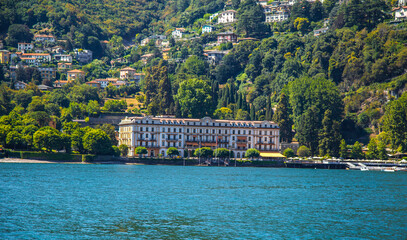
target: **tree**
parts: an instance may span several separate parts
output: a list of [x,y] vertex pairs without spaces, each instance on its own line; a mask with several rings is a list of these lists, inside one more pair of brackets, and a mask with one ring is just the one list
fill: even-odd
[[307,146],[310,150],[311,155],[315,155],[317,153],[319,142],[319,124],[317,109],[313,106],[312,105],[305,113],[298,118],[296,129],[297,127],[297,133],[296,137],[301,145],[303,145]]
[[305,146],[300,146],[297,151],[297,155],[300,157],[307,157],[311,156],[311,154],[310,149]]
[[126,157],[128,154],[128,146],[124,144],[120,144],[122,145],[119,145],[119,149],[121,154],[121,156]]
[[195,150],[194,155],[197,157],[209,158],[213,156],[213,150],[211,148],[207,147],[202,147],[204,148],[199,148]]
[[366,154],[366,157],[369,159],[377,159],[379,154],[378,153],[378,148],[377,139],[375,138],[371,138],[369,144],[367,146],[368,150]]
[[141,159],[143,154],[147,154],[148,153],[147,148],[140,146],[135,149],[135,153],[139,155],[140,157]]
[[64,147],[63,142],[63,140],[60,135],[59,131],[53,128],[49,127],[42,127],[34,133],[33,139],[33,143],[36,148],[40,149],[44,149],[47,151],[56,150],[60,150]]
[[165,66],[161,68],[159,84],[158,83],[158,87],[159,108],[158,114],[168,114],[172,111],[171,106],[172,105],[174,101],[172,95],[171,81],[168,77],[167,70],[167,66],[166,68]]
[[99,102],[100,100],[98,93],[98,89],[94,87],[84,84],[80,85],[76,85],[72,88],[68,94],[68,98],[71,102],[82,103],[87,103],[92,100]]
[[116,138],[116,134],[115,127],[113,125],[104,123],[106,124],[100,125],[98,125],[94,128],[99,129],[103,130],[107,135],[108,135],[111,142],[111,145],[116,145],[118,144],[118,140]]
[[214,156],[218,158],[226,158],[230,156],[230,151],[228,149],[224,148],[217,148],[214,152]]
[[202,117],[207,116],[211,114],[212,103],[211,90],[209,85],[205,81],[197,79],[191,79],[183,81],[180,85],[176,97],[179,102],[181,109],[182,116],[187,117],[199,118]]
[[9,26],[7,34],[8,34],[7,38],[6,39],[7,45],[15,47],[17,47],[17,43],[22,42],[27,42],[27,43],[32,41],[33,35],[30,31],[30,30],[26,25],[18,24],[13,24]]
[[346,159],[348,156],[348,150],[347,145],[344,139],[342,139],[340,145],[340,157]]
[[339,151],[340,151],[339,147],[341,139],[340,132],[340,125],[338,121],[332,120],[332,114],[331,110],[326,110],[328,111],[325,111],[324,117],[322,121],[322,129],[320,134],[319,149],[320,156],[328,155],[333,156],[339,156]]
[[24,144],[24,140],[23,135],[16,131],[12,131],[7,134],[6,141],[7,146],[12,147],[14,149],[16,149],[18,147],[22,147]]
[[377,148],[378,154],[378,158],[382,160],[387,160],[388,158],[387,150],[386,149],[386,145],[383,141],[379,140],[378,139],[378,144]]
[[280,100],[277,106],[276,111],[273,117],[273,120],[278,123],[278,125],[280,129],[280,140],[283,142],[291,142],[293,136],[292,129],[293,122],[291,116],[290,118],[290,113],[288,96],[284,93],[283,92],[280,96]]
[[83,146],[85,150],[89,153],[94,154],[99,154],[103,155],[112,154],[113,152],[111,141],[108,135],[103,130],[99,129],[93,129],[89,131],[83,136]]
[[167,150],[167,152],[166,152],[168,156],[172,157],[177,156],[179,156],[179,152],[177,148],[173,147],[169,147]]
[[304,34],[309,31],[310,23],[308,19],[309,18],[299,18],[295,19],[294,24],[294,26],[299,32],[300,30],[302,34]]
[[90,127],[86,127],[84,128],[78,128],[74,130],[73,131],[71,134],[71,144],[73,149],[78,151],[80,153],[86,153],[86,151],[84,147],[83,138],[86,133],[92,129]]
[[246,159],[247,158],[252,158],[250,159],[256,158],[260,156],[260,154],[259,150],[252,148],[251,148],[247,150],[245,154]]
[[238,32],[243,33],[247,37],[260,37],[264,36],[264,34],[269,32],[265,23],[265,15],[263,10],[260,4],[256,4],[255,0],[244,0],[240,5],[238,12],[238,17],[237,28]]
[[230,119],[228,120],[233,119],[233,113],[231,109],[225,107],[221,107],[223,108],[216,109],[214,113],[214,116],[219,119]]
[[363,153],[361,144],[357,141],[356,141],[353,146],[351,151],[351,155],[353,159],[363,159],[364,157],[364,153]]
[[124,112],[127,108],[127,102],[124,100],[107,100],[104,105],[103,108],[103,110],[111,112]]
[[400,98],[391,102],[386,108],[385,113],[383,117],[383,128],[387,133],[390,139],[390,144],[393,150],[397,150],[400,146],[403,152],[407,150],[407,140],[406,142],[407,136],[407,93],[404,93]]
[[294,149],[288,148],[284,150],[283,155],[287,157],[288,158],[294,157],[295,155],[294,151],[292,150]]

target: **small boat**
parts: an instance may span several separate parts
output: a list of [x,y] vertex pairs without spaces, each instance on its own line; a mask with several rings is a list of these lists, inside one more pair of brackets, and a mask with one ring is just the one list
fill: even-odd
[[369,169],[365,166],[364,166],[360,168],[360,171],[369,171]]
[[383,171],[386,172],[395,172],[395,169],[393,168],[384,168]]

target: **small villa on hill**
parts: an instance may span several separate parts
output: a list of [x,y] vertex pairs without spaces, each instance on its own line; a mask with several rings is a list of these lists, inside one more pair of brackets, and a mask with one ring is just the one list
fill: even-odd
[[217,41],[219,44],[229,42],[236,43],[237,41],[237,35],[235,33],[231,32],[222,32],[224,33],[219,33],[217,36]]
[[232,23],[236,21],[236,13],[238,13],[234,10],[228,10],[219,14],[218,19],[218,23]]

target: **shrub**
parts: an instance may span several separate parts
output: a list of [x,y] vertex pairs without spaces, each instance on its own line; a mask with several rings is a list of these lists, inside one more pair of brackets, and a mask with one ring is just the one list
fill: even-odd
[[297,155],[301,157],[306,157],[310,156],[310,152],[309,148],[308,148],[305,146],[301,146],[297,151]]
[[287,158],[294,157],[295,154],[293,150],[294,149],[288,148],[284,150],[283,155],[287,157]]

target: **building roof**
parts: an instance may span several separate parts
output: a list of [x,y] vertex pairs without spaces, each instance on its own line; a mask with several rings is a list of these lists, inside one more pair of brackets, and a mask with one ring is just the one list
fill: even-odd
[[24,53],[21,55],[26,56],[50,56],[50,54],[48,53]]
[[72,65],[72,63],[64,62],[58,62],[58,65],[64,65],[62,64],[67,65]]
[[34,38],[41,37],[54,38],[54,36],[52,35],[40,34],[36,34],[35,36],[34,34]]
[[100,84],[98,81],[94,80],[92,81],[86,82],[86,84]]
[[401,9],[407,9],[407,6],[400,6],[402,7],[397,7],[392,9],[392,11],[395,11]]
[[69,73],[86,73],[84,71],[77,69],[73,69],[75,70],[66,71]]
[[201,119],[183,118],[163,117],[159,117],[147,116],[145,117],[134,117],[126,118],[122,120],[123,124],[135,123],[133,122],[136,120],[141,120],[145,119],[158,121],[161,122],[171,122],[177,124],[184,124],[187,122],[204,122],[208,121],[216,123],[228,123],[233,125],[231,126],[240,127],[253,127],[254,124],[264,124],[262,123],[273,124],[275,127],[271,129],[277,129],[279,128],[274,121],[258,121],[236,120],[225,120],[213,119],[209,117],[205,117]]
[[237,11],[233,10],[227,10],[221,13],[225,13],[230,12],[237,13]]
[[135,69],[130,67],[127,67],[120,70],[121,71],[137,71]]
[[235,33],[233,32],[227,31],[229,32],[224,32],[216,34],[218,35],[235,35]]
[[41,90],[45,90],[52,89],[52,87],[45,85],[38,85],[38,88]]
[[140,57],[144,58],[142,57],[148,57],[146,58],[153,56],[153,54],[151,53],[149,54],[145,54]]
[[34,43],[29,43],[21,42],[17,44],[31,44],[32,45]]

